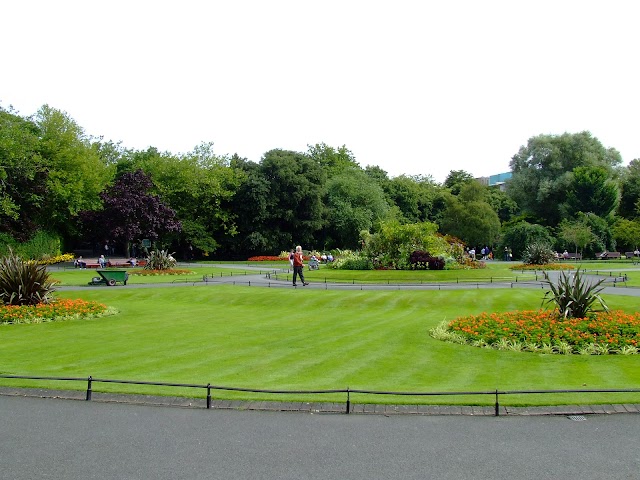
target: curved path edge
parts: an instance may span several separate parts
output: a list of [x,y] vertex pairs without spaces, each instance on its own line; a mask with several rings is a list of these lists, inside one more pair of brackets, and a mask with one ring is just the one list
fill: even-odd
[[[359,404],[351,402],[348,414],[399,415],[429,415],[496,416],[495,406],[422,405],[407,404],[403,405],[371,404]],[[640,404],[603,404],[599,405],[572,405],[519,407],[499,406],[498,411],[499,416],[575,416],[611,414],[640,414]],[[347,414],[347,403],[298,402],[243,401],[237,400],[215,400],[211,400],[211,409],[245,410],[253,411],[292,412],[311,414]],[[207,409],[206,399],[182,397],[100,393],[93,391],[91,401],[106,403],[117,403],[163,407]],[[0,396],[26,397],[86,401],[85,391],[39,389],[0,387]]]

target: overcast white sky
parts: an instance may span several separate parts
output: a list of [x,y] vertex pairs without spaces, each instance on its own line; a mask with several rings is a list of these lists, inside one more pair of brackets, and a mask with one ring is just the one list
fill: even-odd
[[625,164],[640,156],[640,102],[638,22],[640,7],[638,0],[380,1],[180,0],[41,1],[23,0],[0,3],[0,66],[0,106],[12,105],[23,116],[32,115],[43,103],[67,112],[88,134],[122,143],[125,148],[144,149],[150,146],[174,153],[188,152],[201,142],[213,141],[215,154],[238,154],[256,162],[270,149],[279,148],[305,152],[308,144],[323,143],[350,148],[361,166],[378,165],[392,175],[431,175],[440,183],[451,170],[465,170],[478,177],[508,171],[509,160],[531,136],[588,130],[605,145],[621,152]]

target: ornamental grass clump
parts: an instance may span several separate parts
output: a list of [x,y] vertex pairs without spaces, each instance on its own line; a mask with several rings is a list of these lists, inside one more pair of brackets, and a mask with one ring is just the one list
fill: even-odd
[[143,269],[150,270],[168,270],[173,268],[176,266],[177,262],[173,256],[173,254],[167,251],[163,250],[152,250],[147,260],[147,262]]
[[534,242],[528,245],[527,245],[523,253],[522,260],[524,264],[531,265],[546,265],[552,263],[556,258],[555,254],[550,245],[539,242]]
[[54,283],[50,278],[45,265],[39,265],[33,261],[24,261],[9,248],[9,253],[0,259],[0,304],[7,305],[36,305],[49,303],[52,299],[52,295],[55,290]]
[[561,317],[565,319],[574,318],[583,318],[593,311],[594,304],[598,302],[606,312],[608,308],[606,304],[599,294],[603,289],[602,285],[604,279],[594,282],[590,282],[581,275],[578,269],[574,276],[563,271],[559,275],[557,283],[551,280],[548,274],[545,271],[545,281],[549,287],[550,291],[545,294],[545,299],[543,303],[551,304],[556,306]]

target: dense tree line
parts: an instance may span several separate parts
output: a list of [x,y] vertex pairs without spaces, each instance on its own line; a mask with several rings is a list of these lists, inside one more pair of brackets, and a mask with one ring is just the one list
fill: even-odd
[[581,250],[587,255],[602,250],[628,251],[637,248],[640,237],[640,158],[623,167],[619,152],[606,148],[588,132],[534,136],[511,158],[512,177],[504,191],[482,185],[464,170],[451,171],[443,185],[435,182],[426,170],[422,176],[390,176],[378,166],[361,167],[346,146],[336,148],[325,144],[310,145],[306,152],[271,149],[257,163],[240,157],[214,154],[212,143],[201,144],[185,155],[150,149],[139,151],[89,136],[68,114],[45,105],[31,118],[0,107],[0,242],[24,242],[44,233],[59,238],[66,251],[111,240],[123,254],[133,244],[146,237],[183,255],[187,254],[223,258],[244,258],[257,254],[276,254],[297,244],[319,250],[361,248],[362,232],[377,233],[384,222],[394,221],[400,224],[435,223],[440,233],[454,236],[473,247],[512,248],[516,259],[528,243],[538,240],[548,243],[555,249]]

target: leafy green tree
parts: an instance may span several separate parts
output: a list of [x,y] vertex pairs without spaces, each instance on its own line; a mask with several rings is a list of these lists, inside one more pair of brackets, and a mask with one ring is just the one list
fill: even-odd
[[107,190],[101,192],[100,197],[104,203],[102,211],[84,211],[82,216],[91,233],[94,240],[99,240],[107,238],[122,242],[125,247],[125,254],[129,257],[131,242],[145,238],[155,241],[160,240],[164,235],[180,231],[181,225],[172,209],[162,202],[158,196],[152,194],[153,183],[150,177],[141,170],[123,173]]
[[559,227],[559,238],[574,246],[575,246],[575,253],[583,253],[586,246],[593,242],[596,238],[592,231],[590,226],[583,221],[573,221],[563,220]]
[[39,152],[39,142],[40,130],[33,120],[22,118],[11,109],[7,110],[0,107],[0,233],[6,233],[12,238],[22,242],[30,238],[41,225],[38,221],[45,202],[47,189],[47,167]]
[[239,171],[229,168],[229,159],[213,154],[213,143],[205,143],[196,147],[192,152],[177,156],[151,149],[144,152],[133,152],[126,156],[132,167],[141,169],[150,176],[153,182],[153,192],[161,197],[164,202],[174,210],[182,225],[181,232],[176,242],[185,256],[189,246],[206,253],[215,252],[227,236],[232,238],[236,235],[235,214],[228,208],[228,202],[233,198],[240,183]]
[[253,253],[278,252],[290,249],[295,244],[304,245],[306,249],[315,247],[316,235],[324,225],[324,208],[322,200],[326,179],[325,172],[318,163],[302,153],[276,149],[265,153],[259,165],[236,158],[231,160],[231,167],[244,171],[246,176],[237,191],[232,204],[236,206],[241,203],[245,205],[244,209],[234,210],[237,216],[238,244],[246,247],[245,251],[236,254],[249,255]]
[[518,212],[519,208],[515,201],[508,196],[506,192],[497,188],[489,188],[488,191],[486,200],[497,214],[501,222],[506,222],[511,221]]
[[375,180],[384,190],[386,184],[390,179],[387,172],[378,166],[367,165],[364,170],[367,175],[371,178]]
[[573,170],[571,182],[567,194],[566,204],[565,208],[567,212],[566,217],[570,217],[574,216],[576,212],[590,212],[601,217],[605,217],[614,212],[618,205],[619,191],[617,183],[610,177],[605,168],[588,166],[589,167],[578,167]]
[[314,246],[314,234],[322,228],[323,222],[323,207],[322,196],[326,179],[326,174],[317,164],[306,155],[296,152],[280,150],[271,150],[265,154],[261,162],[261,169],[268,181],[270,193],[268,207],[269,216],[268,223],[269,230],[273,232],[274,247],[278,251],[289,248],[294,244]]
[[577,167],[602,167],[612,175],[615,167],[621,164],[621,158],[618,152],[612,149],[605,149],[600,142],[587,131],[576,134],[564,134],[559,136],[542,135],[529,139],[527,146],[523,146],[510,162],[510,166],[513,173],[512,177],[507,183],[507,192],[523,211],[531,215],[547,226],[556,226],[563,217],[562,205],[566,202],[573,180],[572,173]]
[[327,181],[325,206],[327,213],[326,235],[324,248],[345,248],[354,249],[359,247],[359,233],[363,230],[369,231],[388,214],[389,208],[381,187],[363,172],[359,170],[353,170],[333,177]]
[[327,178],[343,173],[346,171],[361,170],[352,152],[344,146],[336,148],[329,146],[323,143],[312,145],[308,145],[308,149],[307,154],[311,160],[317,163],[324,172]]
[[443,185],[450,190],[453,195],[458,195],[463,187],[467,184],[473,182],[474,178],[472,174],[463,170],[452,170],[448,175],[445,180]]
[[634,251],[640,247],[640,220],[630,220],[622,218],[619,218],[615,223],[612,228],[613,237],[619,250],[625,252]]
[[520,259],[524,253],[527,246],[534,243],[553,245],[554,241],[553,237],[547,228],[538,224],[533,224],[525,221],[521,221],[505,227],[502,232],[499,250],[503,251],[506,248],[511,250],[514,258]]
[[273,242],[268,229],[270,194],[270,185],[259,164],[236,156],[231,157],[230,168],[236,172],[236,176],[239,180],[239,184],[233,197],[225,204],[227,209],[234,213],[237,234],[233,237],[227,235],[222,243],[221,252],[228,258],[240,258],[244,259],[253,254],[260,254],[277,251],[278,245]]
[[489,203],[483,200],[485,194],[484,187],[474,180],[462,186],[459,195],[449,197],[446,209],[442,215],[440,227],[442,232],[460,238],[469,246],[493,245],[497,239],[500,231],[500,219]]
[[623,172],[620,185],[621,195],[618,211],[619,215],[627,219],[631,219],[640,217],[640,159],[633,159]]
[[391,205],[397,205],[401,215],[400,221],[404,223],[415,223],[425,221],[430,219],[432,213],[434,200],[438,193],[441,187],[435,183],[431,177],[414,176],[414,177],[402,175],[387,181],[383,187]]
[[595,255],[597,252],[608,251],[616,251],[616,245],[613,237],[612,226],[607,220],[592,213],[584,213],[580,212],[577,217],[577,220],[589,226],[594,236],[593,240],[585,246],[584,255],[591,256]]
[[67,239],[76,234],[74,227],[79,211],[98,209],[101,203],[99,194],[113,176],[113,170],[107,167],[91,144],[90,140],[79,125],[65,113],[45,105],[35,114],[35,121],[39,128],[40,138],[38,149],[47,170],[45,202],[47,208],[41,212],[39,222],[60,233]]

